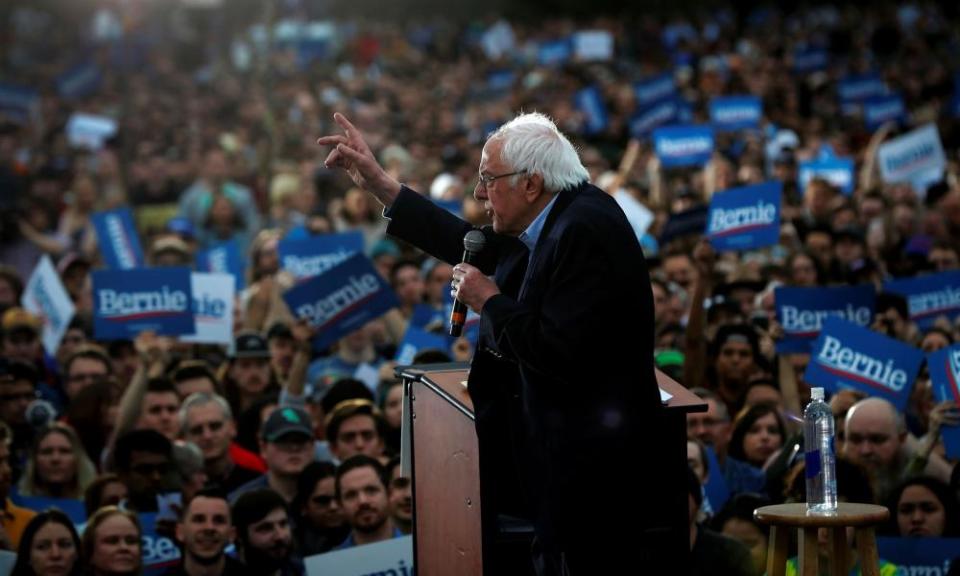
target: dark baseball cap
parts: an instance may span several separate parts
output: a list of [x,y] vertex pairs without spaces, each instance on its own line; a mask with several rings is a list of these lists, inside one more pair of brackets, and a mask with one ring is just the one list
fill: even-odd
[[262,426],[261,433],[262,439],[267,442],[277,442],[280,438],[290,435],[299,435],[309,439],[313,438],[313,431],[312,424],[309,414],[300,408],[290,407],[280,407],[272,411]]
[[270,358],[270,353],[266,340],[259,332],[247,331],[237,335],[235,339],[235,346],[233,358],[243,358],[266,359]]
[[267,341],[277,338],[286,339],[293,339],[294,337],[293,333],[290,327],[286,322],[278,321],[271,325],[267,333]]

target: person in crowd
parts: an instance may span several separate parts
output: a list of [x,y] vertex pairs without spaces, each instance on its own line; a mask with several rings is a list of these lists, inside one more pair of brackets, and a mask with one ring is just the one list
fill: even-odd
[[67,425],[55,423],[40,432],[37,436],[17,488],[18,493],[23,496],[37,496],[81,500],[87,487],[93,482],[96,476],[96,468],[88,457],[75,432]]
[[35,515],[34,511],[15,505],[9,498],[13,481],[12,468],[10,464],[11,429],[5,424],[0,421],[0,506],[0,530],[0,542],[9,543],[9,549],[17,548],[27,525]]
[[767,547],[769,535],[769,526],[761,524],[755,520],[753,513],[757,508],[771,504],[770,500],[763,496],[747,493],[735,496],[726,502],[722,509],[711,519],[711,525],[714,530],[725,536],[735,539],[746,547],[750,552],[753,563],[755,574],[765,574],[767,557]]
[[231,512],[236,533],[238,555],[247,567],[247,573],[268,576],[303,576],[304,570],[302,559],[294,550],[291,523],[286,500],[280,494],[269,488],[259,488],[244,493],[233,504]]
[[960,504],[948,485],[938,480],[923,476],[915,476],[902,482],[894,488],[886,504],[891,513],[890,519],[883,532],[891,536],[912,537],[953,538],[960,536]]
[[289,376],[293,363],[296,348],[296,344],[293,333],[288,324],[282,321],[276,321],[269,329],[266,336],[270,354],[270,360],[274,371],[281,381],[286,381]]
[[179,416],[180,429],[183,438],[197,445],[203,454],[205,471],[210,481],[229,493],[243,485],[259,477],[262,471],[237,460],[231,447],[236,436],[236,427],[229,404],[220,396],[204,392],[198,392],[187,397],[180,409]]
[[251,490],[268,487],[283,497],[286,502],[292,502],[297,495],[297,478],[314,458],[313,430],[309,415],[301,409],[292,407],[279,407],[272,410],[262,426],[260,435],[261,453],[267,464],[267,472],[236,489],[230,496],[231,501],[236,502],[239,496]]
[[35,427],[26,419],[26,408],[38,398],[37,387],[39,375],[34,366],[26,362],[0,357],[0,421],[10,427],[11,435],[8,439],[9,448],[14,457],[14,466],[19,468],[18,462],[24,460],[36,434]]
[[109,506],[100,509],[88,520],[82,539],[82,556],[87,567],[86,573],[92,576],[140,576],[142,562],[141,547],[141,528],[137,517],[134,513],[115,507]]
[[335,482],[336,495],[345,518],[351,529],[350,535],[336,549],[344,549],[385,540],[402,537],[403,533],[393,523],[388,495],[388,475],[383,465],[376,459],[363,454],[357,454],[346,460],[338,467]]
[[717,533],[709,528],[698,524],[697,520],[702,498],[701,486],[694,472],[688,468],[687,475],[688,510],[689,514],[691,575],[726,574],[733,576],[756,576],[754,564],[749,550],[737,540]]
[[[380,395],[381,401],[381,409],[385,426],[384,440],[385,448],[390,454],[400,454],[400,437],[402,425],[402,412],[403,389],[402,380],[392,379],[383,387]],[[415,358],[414,364],[419,364],[420,358]]]
[[734,422],[728,452],[728,456],[747,463],[755,467],[764,468],[769,459],[781,448],[786,440],[786,429],[782,417],[776,407],[769,404],[759,404],[744,409]]
[[304,557],[326,552],[343,542],[350,532],[350,527],[346,522],[335,491],[335,482],[336,468],[331,462],[311,462],[303,471],[298,479],[297,495],[290,508],[297,517],[294,534],[298,549]]
[[17,559],[9,576],[80,576],[83,572],[83,565],[81,540],[71,520],[61,511],[54,509],[39,513],[33,517],[26,526],[17,549]]
[[224,392],[234,414],[241,415],[260,398],[269,395],[275,398],[279,388],[275,375],[271,368],[269,347],[266,340],[257,332],[241,332],[235,336],[234,353],[228,365],[223,384]]
[[177,416],[180,408],[180,400],[175,387],[168,378],[149,378],[141,405],[142,409],[135,428],[144,429],[154,429],[173,441],[179,437],[180,429]]
[[95,512],[104,507],[111,506],[118,506],[128,499],[128,491],[126,486],[116,474],[110,473],[100,474],[96,479],[87,489],[84,495],[84,506],[87,518],[92,517]]
[[413,517],[412,486],[411,479],[403,474],[400,457],[396,456],[389,461],[386,467],[389,475],[388,493],[391,517],[396,527],[404,534],[411,534],[413,527]]
[[335,406],[328,417],[326,432],[331,451],[338,460],[343,461],[357,454],[364,454],[371,457],[378,458],[383,456],[384,446],[383,433],[384,427],[383,418],[377,408],[367,399],[354,399],[342,402]]
[[113,365],[105,350],[95,345],[86,345],[77,349],[67,360],[63,367],[64,389],[68,401],[72,401],[83,389],[97,381],[113,375]]
[[399,309],[404,318],[408,320],[412,318],[414,306],[424,303],[425,286],[420,273],[420,266],[413,260],[400,260],[392,267],[390,275],[390,283],[400,302]]
[[84,388],[71,400],[63,420],[76,431],[85,449],[87,456],[95,463],[102,462],[110,439],[114,430],[121,398],[121,388],[113,377],[106,377]]
[[170,576],[239,576],[246,573],[243,564],[224,552],[234,540],[236,531],[232,523],[230,506],[224,493],[217,490],[205,489],[198,492],[186,501],[176,526],[176,537],[181,546],[181,561],[179,566],[166,572]]
[[185,399],[195,393],[217,394],[219,389],[219,382],[215,375],[206,362],[199,360],[187,360],[179,363],[171,373],[170,377],[181,400]]
[[156,496],[167,492],[174,491],[177,481],[173,458],[173,445],[164,435],[152,429],[142,429],[129,432],[119,437],[116,444],[114,455],[115,472],[126,487],[128,492],[127,506],[139,512],[153,512],[158,510]]

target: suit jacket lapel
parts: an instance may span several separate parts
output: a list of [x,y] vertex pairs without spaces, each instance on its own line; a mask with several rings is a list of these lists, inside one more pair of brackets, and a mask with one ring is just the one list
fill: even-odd
[[563,211],[567,208],[580,191],[583,186],[564,190],[558,193],[557,199],[548,215],[536,244],[521,287],[518,301],[524,301],[530,289],[531,278],[542,277],[539,273],[539,268],[544,259],[544,253],[549,250],[544,249],[546,242],[553,242],[549,238],[553,227]]

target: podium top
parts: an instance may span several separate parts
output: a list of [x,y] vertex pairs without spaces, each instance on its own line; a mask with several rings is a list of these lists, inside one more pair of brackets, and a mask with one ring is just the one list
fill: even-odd
[[[439,394],[470,418],[473,419],[473,405],[466,386],[470,365],[463,363],[419,365],[397,367],[395,373],[406,380],[422,382]],[[708,407],[705,402],[682,385],[659,370],[656,370],[657,385],[673,397],[664,405],[666,409],[685,413],[694,412],[706,412]]]

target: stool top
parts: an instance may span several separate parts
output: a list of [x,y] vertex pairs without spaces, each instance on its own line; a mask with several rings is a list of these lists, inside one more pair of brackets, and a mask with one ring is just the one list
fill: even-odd
[[888,519],[890,510],[883,506],[868,504],[840,502],[836,514],[830,515],[807,515],[807,503],[796,503],[775,505],[760,507],[754,511],[754,518],[762,524],[802,527],[870,526],[878,524]]

